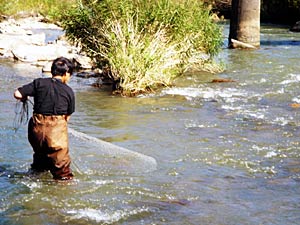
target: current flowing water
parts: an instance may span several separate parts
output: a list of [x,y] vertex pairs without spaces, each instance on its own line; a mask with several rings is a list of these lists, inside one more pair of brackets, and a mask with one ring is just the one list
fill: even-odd
[[[76,179],[68,184],[53,182],[49,173],[36,177],[26,175],[32,159],[32,151],[27,139],[27,125],[22,125],[16,133],[13,129],[15,102],[12,95],[15,88],[36,78],[42,76],[40,68],[32,67],[27,64],[15,63],[4,59],[0,59],[0,176],[0,224],[6,225],[47,224],[193,224],[209,225],[230,224],[262,224],[267,225],[300,224],[300,117],[299,109],[300,97],[299,83],[300,79],[300,34],[287,32],[289,28],[263,25],[261,31],[261,46],[259,50],[248,51],[223,49],[220,57],[226,65],[226,71],[220,74],[192,73],[178,80],[175,87],[164,89],[159,93],[131,98],[112,96],[108,90],[90,87],[93,80],[73,77],[70,83],[76,94],[76,111],[69,122],[70,132],[72,164]],[[208,82],[217,77],[231,79],[236,82],[224,83],[214,83]],[[225,24],[225,39],[228,28]]]

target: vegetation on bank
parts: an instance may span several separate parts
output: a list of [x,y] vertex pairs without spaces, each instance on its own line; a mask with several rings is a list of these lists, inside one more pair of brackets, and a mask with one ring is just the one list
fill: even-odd
[[213,57],[217,55],[222,45],[222,32],[219,26],[213,21],[210,8],[201,1],[185,0],[107,0],[69,0],[65,1],[55,0],[32,0],[24,1],[13,0],[9,2],[0,0],[0,14],[15,15],[21,11],[32,13],[39,13],[54,21],[60,22],[66,32],[68,38],[83,49],[106,73],[117,84],[117,91],[124,95],[135,95],[143,92],[152,91],[162,86],[171,86],[174,78],[182,74],[188,69],[207,70],[214,72],[220,70],[220,66],[213,63]]
[[[213,57],[218,53],[222,44],[222,33],[219,26],[213,22],[209,8],[202,1],[176,0],[141,0],[137,1],[127,0],[118,1],[114,0],[104,0],[100,1],[86,0],[80,1],[78,5],[67,12],[61,20],[64,28],[69,39],[78,44],[99,64],[118,85],[118,91],[125,95],[133,95],[147,91],[152,91],[159,87],[172,85],[174,78],[191,68],[206,69],[205,65],[211,65]],[[218,67],[208,67],[213,70]]]

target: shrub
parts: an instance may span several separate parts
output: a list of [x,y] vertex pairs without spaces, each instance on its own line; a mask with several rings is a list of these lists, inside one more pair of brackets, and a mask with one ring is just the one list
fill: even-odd
[[182,48],[180,48],[176,42],[168,41],[165,28],[157,29],[154,34],[140,33],[133,19],[128,19],[127,23],[123,24],[119,21],[111,21],[109,32],[105,28],[103,34],[110,45],[103,53],[104,58],[108,59],[113,77],[120,80],[122,94],[129,95],[134,95],[146,91],[153,91],[153,89],[161,85],[167,86],[171,84],[174,77],[182,71],[179,70],[183,69],[179,66],[182,60],[181,55]]
[[[165,0],[137,0],[133,1],[125,0],[120,1],[112,0],[93,1],[85,0],[78,3],[77,7],[70,10],[63,16],[62,23],[68,37],[83,48],[90,56],[94,58],[100,67],[108,67],[112,79],[119,82],[119,87],[122,93],[128,95],[154,90],[162,85],[167,86],[172,84],[172,80],[183,72],[193,64],[201,67],[206,62],[210,62],[220,49],[222,42],[222,37],[220,27],[212,21],[209,9],[200,1],[183,0],[179,1]],[[209,57],[198,57],[204,53]]]

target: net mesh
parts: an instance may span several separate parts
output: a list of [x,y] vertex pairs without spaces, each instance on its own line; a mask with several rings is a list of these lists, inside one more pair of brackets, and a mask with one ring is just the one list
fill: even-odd
[[17,100],[17,101],[15,105],[15,115],[13,125],[13,129],[14,127],[15,132],[23,125],[27,124],[29,117],[29,103],[34,104],[28,99],[26,100]]

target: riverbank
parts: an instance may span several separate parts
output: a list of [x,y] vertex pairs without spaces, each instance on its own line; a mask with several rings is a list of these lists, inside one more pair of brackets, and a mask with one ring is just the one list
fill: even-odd
[[92,60],[81,51],[80,47],[72,45],[64,36],[64,32],[62,28],[55,24],[47,23],[43,16],[37,15],[18,19],[8,18],[0,23],[0,58],[7,58],[28,63],[34,65],[42,67],[42,70],[46,72],[50,71],[51,62],[57,57],[64,56],[73,60],[78,69],[92,69],[94,66]]

